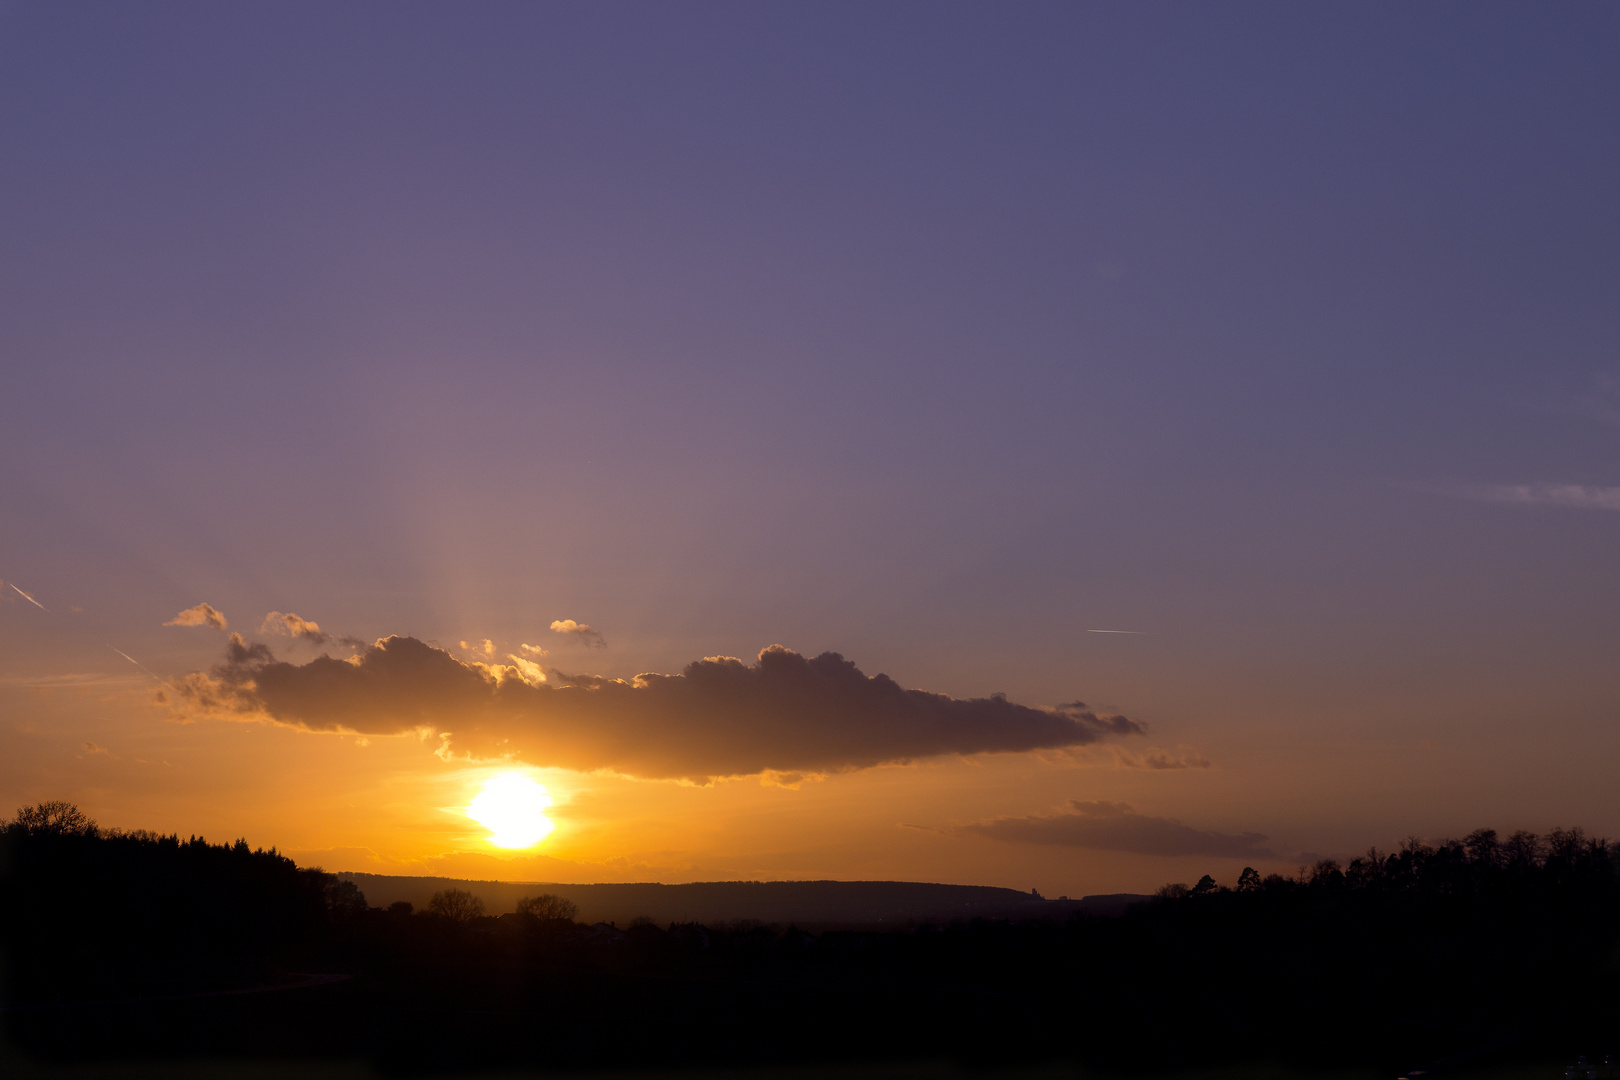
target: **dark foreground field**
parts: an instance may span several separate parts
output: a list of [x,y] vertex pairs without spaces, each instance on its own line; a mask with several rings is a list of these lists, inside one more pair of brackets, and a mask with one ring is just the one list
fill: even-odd
[[372,908],[353,886],[269,852],[140,834],[110,834],[46,819],[9,826],[5,834],[5,1027],[14,1073],[71,1067],[77,1075],[223,1060],[227,1072],[288,1067],[346,1075],[544,1068],[557,1071],[742,1070],[731,1075],[812,1075],[834,1064],[875,1076],[980,1074],[1053,1075],[1138,1073],[1256,1075],[1254,1061],[1276,1070],[1393,1076],[1430,1062],[1452,1071],[1547,1076],[1548,1061],[1613,1052],[1620,1008],[1620,887],[1613,850],[1574,831],[1498,843],[1492,835],[1319,867],[1297,879],[1246,877],[1239,889],[1176,890],[1114,918],[1078,914],[1062,922],[978,919],[881,931],[687,923],[592,927],[568,920]]

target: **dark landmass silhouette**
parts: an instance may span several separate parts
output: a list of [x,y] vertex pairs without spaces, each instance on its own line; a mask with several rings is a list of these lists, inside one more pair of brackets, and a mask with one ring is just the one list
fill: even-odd
[[[1327,859],[1291,878],[1246,871],[1235,884],[1173,885],[1113,916],[1003,890],[885,882],[712,883],[698,886],[546,886],[578,895],[475,896],[470,883],[441,880],[424,905],[402,898],[380,907],[359,885],[366,880],[302,868],[277,852],[141,832],[102,831],[65,803],[27,808],[0,830],[0,945],[6,964],[0,1021],[11,1044],[48,1065],[194,1059],[362,1060],[385,1072],[564,1069],[827,1067],[855,1062],[942,1061],[968,1067],[1061,1065],[1114,1073],[1236,1066],[1262,1060],[1397,1076],[1422,1063],[1482,1062],[1493,1069],[1620,1050],[1620,848],[1575,829],[1404,845],[1339,864]],[[714,912],[754,911],[741,919],[583,922],[600,899],[715,904]],[[793,925],[757,917],[798,909],[849,917],[928,910],[939,903],[1009,904],[1000,914],[910,918],[902,925]]]
[[784,926],[897,928],[924,922],[945,923],[973,918],[1065,920],[1076,914],[1121,915],[1130,903],[1151,899],[1140,894],[1115,894],[1050,900],[1008,888],[891,881],[732,881],[673,884],[646,883],[604,884],[523,883],[337,872],[335,878],[353,882],[374,906],[384,907],[402,901],[424,909],[434,893],[454,887],[471,892],[492,912],[512,912],[521,898],[542,893],[565,897],[578,905],[580,921],[626,923],[642,917],[658,922],[725,924],[747,920]]

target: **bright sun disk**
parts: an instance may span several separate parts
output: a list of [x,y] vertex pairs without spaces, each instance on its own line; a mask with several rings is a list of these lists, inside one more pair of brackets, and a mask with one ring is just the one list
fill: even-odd
[[553,801],[543,785],[520,773],[506,773],[489,778],[467,808],[466,815],[491,830],[490,842],[502,848],[524,848],[536,844],[553,830],[555,824],[543,814]]

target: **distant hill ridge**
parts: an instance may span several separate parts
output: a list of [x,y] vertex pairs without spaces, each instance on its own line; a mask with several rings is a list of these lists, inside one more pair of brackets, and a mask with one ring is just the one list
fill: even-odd
[[695,922],[712,924],[751,920],[767,923],[868,926],[978,918],[1065,918],[1077,911],[1104,916],[1120,915],[1130,903],[1148,898],[1138,894],[1108,894],[1056,901],[1001,887],[884,881],[731,881],[688,883],[570,884],[549,882],[502,882],[338,872],[337,877],[354,882],[374,907],[404,900],[421,909],[435,892],[455,886],[479,896],[489,914],[512,912],[520,898],[549,892],[577,903],[582,921],[624,923],[641,916],[660,923]]

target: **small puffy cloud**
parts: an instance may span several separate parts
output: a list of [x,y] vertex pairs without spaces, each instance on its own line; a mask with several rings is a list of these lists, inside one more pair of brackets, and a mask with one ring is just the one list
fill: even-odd
[[1278,859],[1277,854],[1263,845],[1268,837],[1257,833],[1228,834],[1196,829],[1173,820],[1142,815],[1126,803],[1076,800],[1069,803],[1069,813],[999,818],[945,830],[954,834],[1008,842],[1112,851],[1161,856],[1208,856],[1259,859]]
[[357,638],[327,633],[316,622],[302,618],[296,614],[273,611],[266,615],[260,627],[260,633],[270,633],[305,641],[319,646],[334,642],[352,647],[361,647],[364,643]]
[[181,611],[162,625],[184,627],[205,626],[222,631],[227,630],[227,622],[223,614],[208,603],[204,602]]
[[494,656],[496,649],[492,639],[484,639],[480,641],[470,641],[463,640],[459,642],[460,648],[465,651],[478,653],[490,657]]
[[692,662],[679,675],[643,674],[630,681],[587,675],[563,675],[518,665],[466,661],[411,637],[387,637],[347,661],[322,656],[302,665],[276,659],[267,647],[232,636],[225,661],[208,673],[193,673],[180,682],[177,703],[184,716],[219,715],[269,720],[312,730],[344,730],[364,735],[433,732],[446,755],[519,759],[532,765],[701,782],[724,776],[777,774],[784,780],[934,756],[1027,751],[1089,744],[1110,736],[1141,734],[1139,726],[1121,716],[1100,716],[1074,703],[1049,710],[1012,703],[1002,696],[962,699],[901,686],[885,675],[868,676],[835,652],[809,658],[777,645],[763,650],[754,664],[723,656]]
[[541,646],[525,643],[520,643],[519,647],[519,651],[531,657],[541,657],[549,655],[548,650]]
[[551,630],[593,648],[606,648],[606,641],[600,633],[587,624],[579,623],[572,619],[554,620],[550,625]]

